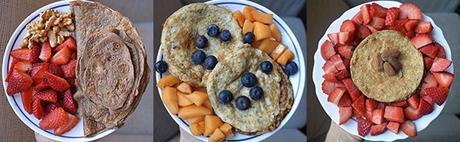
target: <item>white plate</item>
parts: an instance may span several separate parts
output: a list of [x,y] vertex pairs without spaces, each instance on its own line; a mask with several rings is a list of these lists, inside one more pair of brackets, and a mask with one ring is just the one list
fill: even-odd
[[[322,93],[321,85],[324,80],[322,76],[324,73],[321,67],[325,64],[325,60],[322,57],[320,51],[320,45],[328,39],[327,34],[332,33],[339,32],[340,26],[345,19],[351,19],[354,15],[360,11],[360,7],[364,5],[364,3],[347,11],[330,25],[325,33],[318,43],[318,48],[314,56],[313,80],[316,88],[316,94],[322,106],[331,119],[338,125],[339,119],[339,111],[338,107],[334,104],[327,101],[327,94]],[[430,17],[424,15],[424,21],[428,21],[432,23],[433,29],[432,35],[433,39],[443,46],[446,52],[447,59],[452,60],[451,55],[450,47],[445,39],[441,30],[434,22]],[[418,132],[426,128],[440,113],[444,107],[445,103],[440,106],[435,105],[433,112],[420,118],[414,122],[416,126]],[[397,135],[389,131],[386,131],[385,133],[375,136],[370,136],[370,134],[364,137],[365,140],[380,141],[390,141],[407,138],[407,135],[400,131]],[[359,137],[363,138],[363,137],[359,136],[357,130],[357,122],[354,118],[339,126],[348,132]],[[382,6],[387,8],[392,7],[399,7],[402,3],[391,1],[376,1],[372,3],[377,3]],[[453,63],[448,69],[449,72],[453,73]]]
[[60,12],[66,12],[70,10],[69,1],[59,1],[47,5],[42,7],[31,14],[18,26],[8,42],[3,58],[2,71],[2,75],[4,87],[5,94],[7,98],[10,105],[15,113],[20,119],[21,121],[34,131],[39,134],[53,140],[60,141],[93,141],[108,135],[117,129],[111,129],[98,134],[91,137],[84,137],[83,122],[81,117],[80,122],[72,129],[68,132],[60,136],[54,135],[52,130],[45,130],[39,127],[39,120],[35,118],[34,114],[28,114],[23,107],[21,96],[22,95],[18,94],[11,96],[7,95],[6,90],[8,84],[5,80],[9,67],[11,63],[11,59],[10,52],[14,49],[18,48],[23,38],[27,32],[26,25],[39,19],[40,13],[48,9],[54,9]]
[[[305,78],[306,76],[304,58],[302,53],[301,48],[295,36],[291,30],[283,20],[278,16],[274,13],[268,9],[260,5],[250,1],[236,0],[217,0],[205,2],[206,3],[224,7],[232,11],[241,10],[246,6],[250,6],[254,7],[259,11],[272,14],[276,25],[280,29],[282,36],[282,43],[286,45],[289,49],[294,52],[295,56],[293,60],[299,67],[298,73],[292,76],[290,76],[290,80],[293,87],[294,93],[294,103],[290,112],[286,116],[283,120],[278,128],[271,132],[266,133],[261,135],[244,135],[238,133],[233,137],[225,141],[261,141],[269,137],[275,133],[283,127],[292,116],[296,110],[298,106],[302,96],[304,90],[305,84]],[[191,134],[187,123],[176,115],[173,114],[168,111],[171,116],[181,128]],[[157,61],[162,60],[162,53],[160,49],[158,52]],[[162,75],[156,72],[156,79],[157,83],[162,76]],[[197,138],[203,141],[207,141],[207,137],[199,136],[195,138]],[[160,91],[160,98],[162,93]],[[162,90],[159,87],[158,90]]]

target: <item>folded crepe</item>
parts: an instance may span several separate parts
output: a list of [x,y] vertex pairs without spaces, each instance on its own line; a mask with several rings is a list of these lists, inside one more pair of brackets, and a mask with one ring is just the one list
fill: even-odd
[[105,130],[122,126],[125,120],[133,111],[139,102],[149,80],[149,71],[146,58],[146,55],[142,40],[137,31],[128,18],[123,16],[119,13],[97,2],[91,2],[73,1],[71,4],[71,9],[75,17],[76,29],[77,53],[78,59],[76,85],[78,90],[75,96],[79,104],[79,109],[78,113],[82,116],[84,125],[84,135],[89,136],[101,132]]

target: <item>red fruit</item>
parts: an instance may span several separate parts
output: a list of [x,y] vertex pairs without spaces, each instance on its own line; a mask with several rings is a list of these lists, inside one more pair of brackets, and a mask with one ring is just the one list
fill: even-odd
[[339,54],[337,54],[333,56],[330,58],[330,60],[334,66],[335,66],[337,70],[346,70],[346,69],[345,65],[344,65],[342,60]]
[[363,24],[363,18],[360,10],[352,19],[356,24]]
[[417,35],[411,39],[411,43],[417,48],[419,48],[429,44],[433,42],[432,38],[429,35],[425,34],[419,34]]
[[339,107],[351,107],[352,102],[349,95],[346,93],[344,93],[344,94],[341,98],[338,104]]
[[432,67],[433,61],[433,59],[428,57],[424,57],[424,61],[425,69],[428,70]]
[[47,72],[45,72],[43,77],[44,81],[45,81],[49,84],[52,89],[57,91],[61,92],[65,91],[70,88],[70,84],[64,79],[60,77]]
[[414,29],[418,24],[418,20],[408,20],[404,25],[406,31],[414,31]]
[[324,60],[329,60],[330,58],[331,57],[336,54],[334,47],[334,44],[331,42],[327,40],[321,45],[321,54]]
[[33,83],[33,81],[31,77],[26,73],[16,70],[18,69],[13,69],[8,75],[9,80],[8,81],[7,90],[7,94],[11,96],[12,96],[15,94],[25,90],[31,87]]
[[404,110],[405,118],[409,119],[410,120],[415,120],[419,119],[422,115],[420,114],[418,110],[411,107],[406,107]]
[[322,90],[325,94],[329,94],[332,93],[333,90],[338,87],[344,87],[344,86],[341,82],[337,82],[329,81],[325,80],[322,84]]
[[372,33],[376,33],[379,31],[377,29],[370,25],[366,25],[366,26],[371,32]]
[[323,77],[325,80],[332,81],[337,81],[337,80],[334,73],[326,73],[328,74],[324,74]]
[[43,114],[44,110],[42,106],[41,101],[40,99],[33,99],[32,106],[32,111],[34,115],[37,119],[41,119],[43,116]]
[[389,105],[393,106],[402,107],[407,107],[408,105],[406,101],[407,100],[401,100],[403,101],[395,102],[394,102]]
[[438,47],[433,45],[434,44],[430,44],[425,46],[424,46],[418,50],[420,51],[420,52],[427,56],[431,58],[435,58],[436,57],[438,53],[438,49],[439,49]]
[[394,8],[389,8],[387,11],[385,19],[385,26],[393,26],[396,20],[398,19],[399,15],[399,8],[392,7]]
[[400,123],[394,122],[390,122],[387,124],[387,128],[391,131],[396,134],[400,131],[399,130]]
[[27,72],[32,69],[32,64],[28,61],[21,61],[14,64],[15,65],[11,64],[15,67],[14,68],[18,70],[19,71],[28,73]]
[[353,101],[357,99],[361,96],[361,92],[357,89],[353,82],[349,77],[348,79],[346,79],[342,80],[342,81],[345,86],[345,87],[350,95],[350,96]]
[[421,23],[420,21],[416,27],[415,32],[421,34],[429,33],[431,32],[433,28],[431,24],[431,22],[429,22],[421,21]]
[[77,58],[77,52],[75,52],[71,55],[71,59],[72,59],[76,60]]
[[66,64],[69,60],[72,53],[72,52],[69,48],[65,47],[63,48],[56,53],[51,59],[51,63],[53,63],[59,65]]
[[446,72],[440,72],[438,73],[433,73],[434,77],[439,84],[439,86],[447,88],[449,88],[452,83],[453,79],[454,79],[454,75],[452,73]]
[[31,88],[29,88],[21,92],[21,97],[24,109],[25,109],[28,114],[32,114],[33,110],[32,112],[32,99],[33,89]]
[[353,40],[353,37],[351,32],[339,32],[338,34],[339,44],[345,45],[346,44]]
[[384,27],[385,23],[385,19],[383,18],[377,17],[373,17],[371,22],[370,25],[371,26],[378,30],[382,29]]
[[40,58],[39,57],[41,49],[41,48],[38,44],[34,44],[31,48],[31,52],[29,60],[31,63],[35,63],[40,62]]
[[446,58],[446,53],[444,49],[444,47],[442,47],[439,43],[435,42],[434,41],[433,45],[437,46],[439,49],[437,57],[440,58]]
[[367,27],[367,26],[360,25],[358,31],[358,36],[360,39],[364,39],[365,38],[371,34],[371,32]]
[[410,107],[415,108],[413,109],[417,109],[419,104],[420,100],[418,96],[418,95],[415,94],[411,96],[407,101]]
[[58,107],[52,111],[47,115],[40,121],[39,126],[44,129],[55,129],[59,127],[67,124],[68,122],[69,124],[69,117],[65,111],[60,107]]
[[34,64],[31,73],[33,79],[35,83],[35,84],[39,84],[41,83],[43,79],[44,73],[48,71],[48,66],[50,65],[46,64]]
[[378,103],[376,108],[379,109],[384,109],[386,105],[384,103],[380,102]]
[[433,87],[429,88],[425,88],[424,90],[425,94],[423,97],[427,102],[431,103],[435,103],[439,105],[441,105],[446,101],[448,94],[448,89],[443,87]]
[[369,13],[369,5],[367,4],[361,7],[361,11],[363,22],[363,24],[367,24],[371,21],[371,17]]
[[422,99],[421,98],[417,111],[418,111],[420,115],[425,115],[430,113],[434,110],[432,105],[426,101]]
[[327,35],[330,41],[333,41],[331,42],[335,45],[339,43],[339,33],[331,33]]
[[356,27],[355,23],[351,20],[345,20],[342,24],[340,28],[340,32],[349,32],[354,33],[356,31]]
[[17,59],[25,61],[30,61],[31,57],[31,54],[32,50],[27,48],[20,48],[12,50],[10,54],[12,54],[10,55]]
[[331,73],[335,74],[337,71],[338,73],[338,71],[334,64],[331,60],[330,60],[326,61],[326,62],[322,68],[326,75],[327,74]]
[[346,78],[349,78],[350,76],[350,75],[346,69],[345,70],[341,70],[335,74],[335,78],[338,80],[342,80]]
[[69,131],[70,130],[78,124],[79,120],[79,118],[77,116],[67,113],[69,120],[69,122],[63,125],[62,125],[54,130],[54,135],[60,136],[61,135]]
[[43,81],[41,81],[41,82],[35,85],[34,87],[36,91],[41,91],[47,89],[51,88],[50,87],[48,83]]
[[364,115],[366,110],[365,105],[365,100],[364,96],[360,96],[358,99],[354,100],[354,103],[353,101],[352,106],[356,114],[356,117],[360,117]]
[[375,100],[369,99],[367,99],[365,100],[366,110],[371,110],[372,112],[375,108],[376,110],[377,104],[377,102]]
[[431,72],[439,72],[443,71],[448,68],[451,64],[452,62],[450,60],[442,58],[435,58],[433,62],[432,67],[430,69]]
[[416,128],[414,123],[412,121],[408,120],[404,122],[402,122],[400,128],[401,126],[401,131],[402,131],[407,135],[411,137],[415,137],[417,134]]
[[77,60],[70,60],[72,61],[68,61],[70,62],[66,64],[61,66],[61,68],[64,74],[64,77],[69,78],[74,78],[76,77],[75,72],[77,71],[75,71],[77,63]]
[[371,122],[360,117],[357,118],[358,122],[358,125],[357,130],[358,128],[358,133],[359,135],[364,137],[365,136],[370,132],[371,124],[372,126]]
[[49,113],[59,107],[63,107],[58,103],[47,103],[46,107],[45,108],[45,115],[49,114]]
[[350,67],[350,59],[343,59],[343,64],[345,65],[346,69],[349,69]]
[[48,66],[48,72],[52,74],[56,75],[60,77],[63,77],[64,75],[62,70],[60,69],[62,68],[57,65],[52,63],[51,62]]
[[339,46],[337,49],[339,54],[346,59],[351,59],[353,53],[352,48],[353,50],[353,46],[343,45],[345,46]]
[[386,131],[387,123],[384,123],[380,124],[371,126],[371,128],[370,132],[372,136],[378,135],[381,134]]
[[378,4],[374,3],[372,3],[371,5],[370,3],[369,9],[369,13],[371,17],[374,17],[385,18],[387,13],[387,9],[383,7]]
[[57,95],[55,91],[51,90],[44,90],[46,91],[41,91],[36,93],[34,96],[36,99],[44,100],[42,101],[47,101],[52,103],[56,103],[57,99]]
[[39,58],[41,60],[44,62],[49,62],[49,59],[50,61],[52,55],[52,51],[51,47],[49,43],[49,41],[47,41],[43,43],[40,53]]
[[400,9],[400,13],[399,18],[402,19],[413,19],[422,20],[423,18],[423,14],[419,7],[415,4],[409,2],[405,2],[399,7]]
[[332,91],[332,93],[328,95],[328,101],[335,104],[338,104],[341,98],[345,92],[346,90],[344,88],[338,87],[333,90],[335,91]]
[[384,121],[383,117],[384,113],[384,109],[375,109],[374,111],[373,109],[372,115],[372,119],[371,119],[373,123],[378,124],[382,124]]
[[352,107],[339,107],[339,114],[340,116],[339,125],[341,125],[348,121],[352,116],[353,112]]
[[401,107],[387,106],[386,105],[384,112],[384,118],[389,121],[394,121],[402,123],[404,122],[404,112],[402,108]]
[[77,111],[77,104],[74,99],[71,90],[67,90],[64,94],[62,101],[62,103],[64,110],[72,114],[75,114]]
[[71,37],[69,37],[65,39],[64,42],[57,46],[59,47],[56,48],[64,49],[62,48],[66,47],[71,50],[74,51],[75,51],[77,46],[76,47],[76,43],[75,40]]

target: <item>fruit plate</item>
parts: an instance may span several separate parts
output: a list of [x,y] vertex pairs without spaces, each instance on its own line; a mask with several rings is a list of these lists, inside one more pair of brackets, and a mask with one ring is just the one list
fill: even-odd
[[[339,32],[340,26],[344,20],[351,19],[354,15],[360,11],[360,7],[366,4],[372,3],[376,3],[382,6],[387,8],[392,7],[399,7],[402,3],[391,1],[376,1],[359,5],[347,11],[330,25],[327,30],[318,43],[318,48],[314,56],[313,80],[315,85],[317,98],[324,109],[329,116],[334,122],[334,123],[338,124],[339,120],[339,111],[338,107],[334,104],[327,101],[327,94],[322,93],[321,85],[324,80],[322,67],[325,63],[325,60],[321,57],[320,45],[328,39],[327,34],[337,32]],[[390,141],[407,138],[408,136],[402,132],[395,134],[387,130],[385,133],[375,136],[368,135],[364,137],[358,136],[357,126],[357,121],[354,117],[339,127],[345,130],[349,133],[367,140],[378,141]],[[424,15],[424,20],[432,23],[433,28],[432,35],[433,39],[444,47],[446,53],[447,59],[452,60],[450,48],[441,30],[434,22],[430,17]],[[440,113],[444,107],[445,103],[442,106],[434,105],[434,110],[433,112],[418,119],[413,123],[415,123],[417,132],[421,131],[427,127]],[[453,73],[453,64],[446,71]]]
[[[262,12],[267,13],[273,14],[273,18],[274,22],[281,32],[282,38],[281,42],[289,48],[289,50],[293,51],[295,56],[293,60],[299,67],[298,73],[294,75],[290,76],[290,80],[293,87],[294,93],[294,102],[291,110],[285,117],[278,128],[270,132],[265,133],[261,135],[245,135],[237,133],[232,137],[230,139],[226,139],[226,141],[261,141],[269,137],[275,133],[283,127],[292,116],[299,104],[304,90],[305,84],[305,78],[306,76],[304,59],[301,48],[295,36],[292,31],[282,19],[274,13],[268,9],[260,5],[250,1],[236,0],[215,0],[206,2],[206,3],[224,7],[232,11],[238,10],[242,11],[245,6],[251,6]],[[168,112],[177,124],[184,130],[191,135],[188,124],[177,116],[173,114],[168,111]],[[159,49],[157,57],[157,61],[163,60],[162,52]],[[163,75],[156,72],[156,81],[157,83],[162,76]],[[197,136],[195,137],[203,141],[207,141],[207,137],[201,136]],[[160,92],[160,98],[162,93]],[[157,89],[160,90],[160,88]]]
[[27,32],[26,25],[39,19],[40,13],[48,9],[54,9],[60,12],[66,12],[70,10],[70,1],[59,1],[47,5],[42,7],[35,11],[26,18],[20,24],[16,29],[12,35],[7,45],[3,58],[2,71],[2,75],[4,87],[5,95],[11,107],[15,113],[20,119],[26,125],[31,129],[37,133],[50,139],[58,141],[91,141],[96,140],[108,135],[117,129],[111,129],[95,135],[90,137],[85,137],[84,133],[83,124],[82,118],[80,118],[80,122],[72,129],[68,132],[60,136],[53,135],[53,131],[49,130],[45,130],[39,127],[39,120],[33,115],[27,113],[23,107],[21,95],[15,94],[17,95],[11,96],[7,95],[6,90],[8,84],[5,80],[10,65],[12,60],[10,53],[13,49],[19,48],[20,43]]

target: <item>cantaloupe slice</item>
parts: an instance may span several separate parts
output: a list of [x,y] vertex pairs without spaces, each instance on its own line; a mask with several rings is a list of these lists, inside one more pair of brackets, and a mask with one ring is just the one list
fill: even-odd
[[192,88],[188,83],[183,82],[181,83],[177,86],[177,90],[178,90],[184,93],[188,93],[186,94],[192,93],[193,89]]
[[203,121],[204,121],[204,116],[197,116],[199,117],[194,117],[187,119],[187,122],[191,124],[196,123]]
[[236,20],[240,27],[243,27],[244,21],[245,21],[245,17],[243,15],[240,11],[235,11],[233,14],[233,16]]
[[185,96],[189,99],[189,100],[193,102],[195,105],[200,106],[204,103],[205,103],[206,100],[208,100],[208,96],[207,93],[199,91],[195,91],[190,94]]
[[188,95],[189,94],[185,94],[179,91],[177,92],[178,100],[178,105],[181,107],[188,106],[194,104],[194,103],[184,96]]
[[215,130],[210,137],[209,136],[208,142],[220,142],[224,140],[225,136],[223,132],[219,129],[218,128],[216,129]]
[[254,22],[254,30],[255,40],[257,41],[271,37],[271,31],[268,25],[266,25],[260,22]]
[[286,63],[292,59],[293,59],[294,55],[290,50],[285,50],[280,56],[277,60],[278,63],[284,66],[285,64],[286,66]]
[[204,131],[204,127],[200,127],[199,123],[195,123],[190,125],[190,130],[192,134],[192,135],[196,136],[201,135]]
[[268,14],[256,11],[256,10],[252,11],[251,12],[252,18],[254,18],[254,20],[262,23],[267,24],[269,25],[273,23],[273,16],[272,14]]
[[271,24],[270,27],[270,28],[272,35],[276,40],[276,41],[280,42],[281,40],[281,34],[278,28],[275,24]]
[[272,59],[276,61],[279,57],[287,48],[284,44],[280,43],[270,55],[272,58]]
[[205,130],[203,134],[205,136],[209,136],[213,131],[214,133],[214,130],[218,128],[222,125],[223,125],[222,119],[221,121],[220,118],[215,115],[206,115],[205,118],[204,123],[205,121]]
[[243,12],[242,13],[245,19],[250,21],[252,22],[254,21],[254,17],[253,19],[251,12],[256,10],[255,9],[255,8],[247,6],[248,7],[244,7],[243,10]]
[[158,84],[157,82],[157,87],[161,88],[165,88],[166,86],[170,86],[170,87],[182,82],[180,79],[175,77],[171,75],[167,75],[165,76],[159,80]]
[[163,96],[162,97],[163,101],[170,112],[174,114],[177,114],[178,110],[179,110],[178,99],[176,92],[177,92],[176,88],[174,88],[167,86],[169,87],[165,87],[162,92],[163,92]]
[[212,111],[209,109],[203,106],[189,105],[191,106],[181,107],[178,112],[178,116],[183,119],[190,119],[190,118],[202,116],[212,114]]
[[278,45],[279,44],[275,39],[271,38],[267,38],[266,40],[265,38],[259,46],[258,49],[268,54],[269,55],[273,52]]
[[222,125],[218,128],[225,134],[226,139],[227,138],[229,138],[233,136],[232,126],[230,124],[226,123]]
[[251,21],[247,20],[245,20],[243,26],[242,30],[243,28],[243,34],[246,34],[248,32],[253,32],[254,25]]

